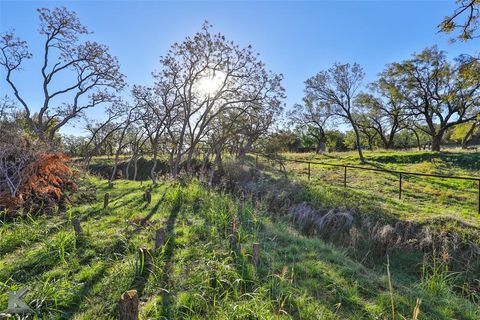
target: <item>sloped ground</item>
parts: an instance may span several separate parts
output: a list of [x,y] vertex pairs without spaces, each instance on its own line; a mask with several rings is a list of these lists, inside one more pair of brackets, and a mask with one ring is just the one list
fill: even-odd
[[[404,273],[395,260],[391,261],[393,291],[389,290],[386,260],[376,266],[367,266],[348,257],[346,253],[316,238],[302,236],[286,218],[267,212],[263,203],[247,200],[241,204],[234,198],[219,191],[209,190],[197,182],[179,183],[165,182],[153,189],[151,203],[147,204],[143,199],[146,183],[118,180],[113,189],[108,189],[105,181],[89,178],[99,188],[95,203],[79,205],[57,216],[33,218],[3,223],[0,228],[0,311],[7,307],[7,292],[24,287],[31,288],[24,300],[36,311],[36,319],[118,319],[117,302],[123,291],[137,288],[141,297],[141,319],[163,319],[391,319],[393,311],[397,319],[411,319],[418,298],[422,299],[419,319],[479,319],[479,306],[452,292],[448,274],[424,265],[424,277]],[[233,216],[239,221],[238,249],[231,249],[228,234]],[[155,230],[165,228],[166,244],[158,254],[153,251]],[[147,270],[142,263],[138,251],[141,246],[147,246],[152,254],[152,264]],[[261,251],[259,268],[253,266],[251,256],[253,242],[259,243]],[[76,240],[71,222],[72,217],[80,220],[85,235]],[[110,192],[109,209],[102,209],[104,192]],[[418,274],[422,274],[422,265],[418,265]],[[391,294],[395,308],[392,312]]]
[[[402,182],[402,196],[399,200],[399,176],[395,174],[354,169],[347,169],[347,188],[344,188],[344,168],[318,165],[312,165],[310,185],[327,195],[321,200],[337,206],[341,205],[357,207],[364,211],[381,211],[386,212],[399,218],[417,221],[425,221],[448,218],[452,221],[464,222],[480,228],[480,215],[478,211],[479,186],[477,181],[448,179],[403,175]],[[366,164],[360,163],[357,152],[348,152],[328,153],[321,155],[310,153],[299,154],[291,153],[282,155],[288,159],[306,160],[338,164],[348,164],[370,168],[455,176],[466,176],[480,178],[480,153],[453,149],[442,152],[418,151],[365,151]],[[291,177],[298,180],[307,181],[307,164],[284,162],[285,168]]]

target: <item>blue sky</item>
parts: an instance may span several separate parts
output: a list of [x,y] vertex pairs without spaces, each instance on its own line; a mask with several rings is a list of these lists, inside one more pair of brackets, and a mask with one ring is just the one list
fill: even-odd
[[[88,38],[110,46],[112,53],[118,57],[129,84],[152,84],[151,71],[160,68],[159,57],[165,53],[173,42],[179,41],[200,29],[203,21],[207,20],[214,26],[212,31],[224,33],[227,38],[245,46],[251,44],[266,64],[268,69],[283,74],[287,97],[286,102],[287,108],[301,101],[304,80],[336,62],[357,62],[362,65],[366,74],[365,84],[374,79],[387,63],[406,59],[413,53],[435,44],[448,52],[451,58],[463,53],[474,53],[480,49],[479,41],[450,44],[447,35],[437,33],[436,25],[455,8],[454,0],[434,1],[313,1],[305,2],[293,1],[199,2],[121,1],[37,1],[29,2],[0,0],[0,31],[15,29],[17,35],[27,41],[34,56],[15,77],[27,101],[33,105],[38,105],[42,96],[40,84],[40,59],[43,38],[38,34],[38,18],[35,8],[63,6],[76,11],[82,23],[95,33]],[[89,111],[89,117],[101,119],[103,115],[102,109]],[[68,126],[62,133],[81,133],[80,127]],[[1,94],[11,93],[2,77],[0,81]]]

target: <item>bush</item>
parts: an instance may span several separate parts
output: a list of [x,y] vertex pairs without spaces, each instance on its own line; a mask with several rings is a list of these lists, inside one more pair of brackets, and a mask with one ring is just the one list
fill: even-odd
[[65,190],[75,188],[72,177],[73,173],[71,168],[66,164],[69,159],[61,153],[55,153],[49,152],[45,145],[39,142],[33,142],[29,139],[16,134],[10,131],[0,130],[0,210],[5,210],[10,213],[23,209],[30,211],[36,211],[41,208],[50,209],[56,207],[61,200]]

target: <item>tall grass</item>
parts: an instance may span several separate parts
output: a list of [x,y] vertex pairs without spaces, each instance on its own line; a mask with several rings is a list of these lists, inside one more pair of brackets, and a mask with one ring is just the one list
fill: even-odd
[[[114,319],[118,317],[116,305],[121,293],[131,289],[138,289],[141,302],[141,319],[370,319],[392,314],[399,319],[407,318],[418,319],[449,319],[453,315],[458,318],[475,319],[480,314],[473,304],[453,294],[447,278],[446,293],[451,301],[435,298],[431,290],[435,275],[431,259],[425,262],[425,275],[416,283],[404,277],[398,266],[388,263],[387,272],[352,260],[345,252],[319,239],[306,237],[293,227],[290,221],[281,217],[272,218],[261,203],[247,199],[242,202],[221,190],[209,189],[196,180],[179,183],[165,181],[152,188],[152,203],[147,205],[142,199],[144,188],[138,182],[118,181],[113,189],[108,189],[106,182],[93,179],[98,188],[97,203],[81,205],[62,215],[9,222],[2,225],[0,243],[7,243],[0,257],[0,311],[6,308],[8,291],[27,286],[31,288],[25,299],[34,309],[38,318],[53,319]],[[159,227],[166,228],[166,244],[156,253],[153,249],[155,232]],[[238,248],[231,248],[228,236],[233,217],[238,220]],[[79,242],[70,223],[72,216],[80,220],[85,233]],[[260,265],[256,268],[251,261],[253,242],[260,243],[261,248]],[[102,196],[107,191],[111,193],[111,202],[108,210],[101,210]],[[146,257],[138,252],[144,246],[150,253],[147,269]],[[385,276],[390,284],[385,286]],[[147,221],[143,225],[137,221]]]

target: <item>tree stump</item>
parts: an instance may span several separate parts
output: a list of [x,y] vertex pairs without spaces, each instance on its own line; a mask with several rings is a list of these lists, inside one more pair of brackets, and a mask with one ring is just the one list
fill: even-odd
[[109,202],[109,197],[110,197],[109,193],[105,193],[104,198],[104,203],[103,207],[105,210],[108,206]]
[[79,220],[75,218],[72,219],[72,224],[74,229],[75,235],[77,238],[82,236],[83,233]]
[[155,251],[157,251],[161,249],[164,246],[165,242],[165,233],[164,228],[161,228],[156,231],[155,244]]
[[138,320],[139,308],[139,302],[137,290],[130,290],[124,293],[123,293],[119,301],[120,320]]
[[253,243],[252,246],[252,257],[253,263],[255,267],[258,267],[260,260],[259,261],[260,255],[260,247],[259,243]]
[[145,191],[144,197],[145,201],[149,204],[151,203],[151,192],[152,191],[149,190]]

